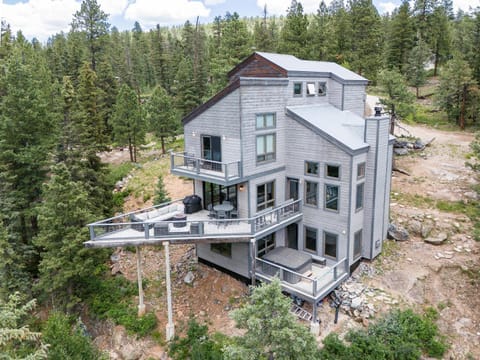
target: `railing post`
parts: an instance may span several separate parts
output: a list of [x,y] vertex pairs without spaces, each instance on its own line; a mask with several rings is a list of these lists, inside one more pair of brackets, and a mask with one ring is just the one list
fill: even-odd
[[145,240],[146,238],[148,241],[149,237],[149,224],[147,223],[142,224],[144,225],[145,236]]
[[255,288],[256,283],[256,239],[254,238],[253,237],[250,241],[250,248],[252,261],[251,268],[251,279],[252,291],[254,286]]
[[284,279],[284,271],[281,267],[279,270],[279,278],[282,282]]
[[337,272],[338,264],[335,265],[333,271],[334,269],[334,280],[337,280],[338,276]]
[[225,178],[225,182],[226,181],[229,179],[228,174],[228,164],[226,164],[228,163],[224,164],[225,168],[225,176],[224,174]]
[[198,159],[194,159],[195,163],[196,173],[199,174],[200,172],[200,160]]
[[95,238],[95,233],[93,227],[93,225],[89,225],[90,237],[91,240],[94,240]]
[[313,290],[312,288],[313,292],[312,295],[315,296],[317,292],[317,280],[316,277],[313,281]]

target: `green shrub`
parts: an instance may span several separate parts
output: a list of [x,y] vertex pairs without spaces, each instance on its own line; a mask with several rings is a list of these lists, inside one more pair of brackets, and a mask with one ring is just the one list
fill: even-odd
[[103,359],[102,355],[93,344],[89,336],[83,333],[82,329],[73,325],[74,321],[65,314],[58,312],[54,312],[49,317],[43,327],[42,332],[44,341],[49,344],[48,359],[53,360],[62,360],[67,359],[71,360],[98,359]]
[[345,338],[348,344],[343,343],[336,334],[331,334],[325,338],[323,348],[320,354],[320,359],[331,360],[336,359],[340,360],[355,359],[382,360],[416,360],[421,358],[422,354],[426,354],[431,357],[441,358],[447,348],[443,338],[439,335],[438,329],[434,322],[438,317],[438,313],[433,308],[429,308],[424,315],[415,314],[412,310],[394,310],[365,330],[351,330]]
[[135,166],[133,163],[129,162],[125,162],[117,165],[115,164],[109,164],[109,170],[108,177],[107,179],[109,184],[113,185],[117,182],[121,180],[126,177]]
[[208,326],[198,324],[194,319],[190,319],[188,323],[187,336],[183,338],[175,337],[170,346],[169,356],[176,360],[219,360],[223,359],[222,348],[226,338],[218,335],[211,338],[208,334]]
[[140,336],[145,336],[151,333],[156,327],[157,322],[155,314],[151,313],[147,313],[142,317],[138,318],[136,305],[132,304],[132,299],[137,293],[137,289],[135,285],[122,277],[110,277],[103,279],[94,279],[88,283],[85,290],[88,294],[87,298],[87,302],[91,311],[100,319],[112,319],[116,324],[123,325],[129,333],[134,333]]

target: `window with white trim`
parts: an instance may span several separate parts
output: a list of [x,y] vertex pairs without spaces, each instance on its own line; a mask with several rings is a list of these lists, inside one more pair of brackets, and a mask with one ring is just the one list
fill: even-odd
[[317,233],[318,233],[317,229],[306,226],[304,226],[304,249],[313,252],[317,253]]
[[318,206],[318,183],[309,181],[305,181],[305,204],[307,205]]
[[293,85],[293,92],[294,96],[302,96],[302,92],[303,84],[300,82],[295,82]]
[[326,82],[319,82],[318,85],[318,96],[325,96],[327,91],[327,89]]
[[265,209],[269,207],[273,207],[275,203],[275,186],[274,181],[263,184],[257,186],[257,212]]
[[315,96],[315,83],[311,82],[307,82],[306,86],[307,92],[307,96]]
[[325,186],[325,207],[326,209],[338,211],[339,209],[339,186],[335,185],[327,184]]
[[365,162],[361,163],[360,162],[357,166],[357,179],[361,179],[365,177]]
[[319,176],[320,166],[321,165],[317,162],[309,161],[305,161],[305,173],[306,175]]
[[361,210],[363,208],[364,198],[364,183],[359,183],[361,184],[357,184],[356,189],[356,205],[355,209],[357,210]]

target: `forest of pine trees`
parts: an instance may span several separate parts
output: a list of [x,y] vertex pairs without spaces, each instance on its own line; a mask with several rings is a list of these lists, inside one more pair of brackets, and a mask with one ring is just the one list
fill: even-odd
[[17,291],[44,304],[71,311],[82,301],[82,284],[95,273],[105,260],[105,252],[85,250],[82,243],[89,237],[85,223],[110,216],[112,211],[112,185],[108,181],[108,168],[100,161],[99,152],[115,145],[129,148],[131,161],[137,161],[137,149],[145,140],[146,133],[151,133],[159,139],[165,152],[164,139],[181,132],[180,119],[227,84],[226,73],[254,51],[288,53],[303,59],[331,61],[336,62],[368,78],[373,85],[391,83],[394,89],[400,81],[418,89],[426,80],[425,63],[433,64],[433,75],[440,75],[438,105],[452,121],[461,126],[476,125],[479,114],[480,52],[480,9],[454,13],[451,0],[425,0],[405,1],[391,14],[381,16],[370,0],[333,0],[328,7],[322,0],[315,14],[306,14],[300,1],[292,0],[285,17],[273,17],[264,9],[263,16],[245,19],[235,12],[216,17],[211,24],[186,22],[183,26],[167,27],[160,24],[146,32],[137,21],[129,31],[120,31],[108,23],[108,17],[95,0],[84,0],[79,11],[72,15],[71,28],[67,33],[53,34],[44,45],[35,39],[29,41],[20,32],[13,34],[7,22],[2,21],[0,37],[0,235],[0,300]]

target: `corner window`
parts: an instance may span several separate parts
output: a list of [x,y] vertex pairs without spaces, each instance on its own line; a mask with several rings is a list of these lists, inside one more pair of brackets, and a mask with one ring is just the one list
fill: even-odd
[[232,244],[230,243],[217,243],[215,244],[210,244],[210,250],[215,253],[219,254],[226,257],[232,257]]
[[356,191],[356,204],[355,209],[358,210],[362,209],[363,208],[364,196],[364,183],[360,183],[362,184],[357,184]]
[[318,206],[318,183],[315,182],[305,181],[305,204],[314,206]]
[[336,178],[336,179],[340,178],[340,166],[327,164],[326,167],[326,174],[325,172],[326,177],[331,178]]
[[338,211],[339,207],[339,186],[326,184],[325,187],[325,207],[326,209]]
[[314,96],[315,94],[315,84],[313,83],[307,83],[307,96]]
[[360,230],[354,233],[354,243],[353,254],[354,260],[358,259],[361,255],[362,249],[363,231],[361,230]]
[[297,82],[293,84],[293,92],[294,96],[302,96],[302,84],[301,82]]
[[305,174],[308,175],[318,176],[319,174],[319,162],[305,161]]
[[317,229],[305,226],[304,229],[304,249],[310,251],[317,253]]
[[318,85],[318,96],[325,96],[327,91],[327,89],[326,82],[319,82]]
[[326,232],[324,232],[324,256],[325,256],[336,259],[337,257],[337,251],[338,235],[332,233]]
[[257,186],[257,212],[265,209],[269,207],[273,207],[275,203],[275,189],[274,182],[271,182],[263,184]]
[[257,162],[261,162],[275,159],[276,138],[276,134],[267,134],[265,135],[260,135],[256,137],[256,152]]
[[365,163],[363,162],[364,163],[359,163],[357,166],[357,179],[361,179],[365,177]]
[[267,236],[257,240],[257,256],[261,258],[262,257],[270,251],[275,248],[275,239],[274,234],[271,234]]
[[256,117],[256,130],[263,129],[275,128],[276,124],[275,114],[273,113],[267,113],[265,114],[257,114]]

